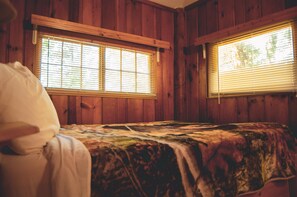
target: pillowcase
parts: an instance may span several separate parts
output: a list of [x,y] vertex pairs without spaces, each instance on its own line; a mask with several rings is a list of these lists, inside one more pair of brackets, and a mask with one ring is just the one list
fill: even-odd
[[39,127],[40,132],[35,134],[30,135],[13,139],[10,144],[10,148],[19,154],[28,154],[42,151],[47,142],[52,139],[54,135],[58,133],[60,126],[56,110],[49,96],[37,78],[29,69],[18,62],[13,63],[0,64],[0,123],[6,123],[20,121]]

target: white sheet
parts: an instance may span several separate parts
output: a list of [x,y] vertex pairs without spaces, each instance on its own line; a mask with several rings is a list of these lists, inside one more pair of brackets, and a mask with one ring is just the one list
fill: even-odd
[[49,142],[42,153],[38,153],[26,155],[10,155],[0,154],[0,197],[69,197],[86,197],[90,196],[91,161],[89,152],[81,142],[71,137],[62,135],[58,135]]
[[64,197],[68,196],[75,197],[86,197],[90,196],[91,178],[91,160],[89,152],[85,146],[79,141],[72,137],[59,134],[58,133],[57,137],[49,142],[45,150],[46,154],[49,159],[49,166],[51,174],[51,191],[53,197]]

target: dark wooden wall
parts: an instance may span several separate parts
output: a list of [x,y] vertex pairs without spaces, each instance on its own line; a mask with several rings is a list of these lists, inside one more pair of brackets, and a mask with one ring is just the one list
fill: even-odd
[[[30,29],[30,17],[32,13],[100,27],[168,41],[174,46],[174,20],[175,11],[155,4],[139,0],[11,0],[18,12],[18,18],[9,24],[1,26],[0,37],[0,62],[7,62],[20,61],[30,69],[33,70],[34,51],[34,47],[31,43],[32,32]],[[51,95],[52,100],[57,110],[61,125],[75,123],[79,124],[98,123],[114,123],[165,120],[174,119],[174,47],[161,53],[161,60],[157,65],[157,99],[137,99],[115,98],[104,98],[99,95],[94,97],[80,96],[69,96]]]
[[[175,115],[176,119],[195,121],[223,123],[236,122],[259,121],[273,121],[287,124],[297,132],[297,97],[292,93],[273,95],[249,96],[233,97],[221,99],[221,104],[218,104],[217,99],[211,99],[207,98],[207,68],[206,61],[202,57],[202,49],[198,47],[188,47],[183,50],[177,51],[178,57],[175,57],[176,63],[176,70],[180,71],[179,75],[175,75],[176,87],[175,91],[176,93],[175,102],[176,106]],[[193,45],[194,39],[229,27],[233,27],[239,24],[242,24],[251,20],[260,18],[297,5],[297,0],[205,0],[201,0],[197,3],[193,4],[185,9],[184,14],[180,11],[176,19],[184,22],[177,30],[176,48]],[[183,42],[180,37],[185,37]],[[187,55],[182,56],[183,52]]]

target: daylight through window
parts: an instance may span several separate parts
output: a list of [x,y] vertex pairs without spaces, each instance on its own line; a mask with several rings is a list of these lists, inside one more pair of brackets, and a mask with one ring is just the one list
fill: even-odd
[[296,45],[294,41],[294,25],[289,23],[254,33],[231,39],[220,42],[210,45],[209,74],[209,97],[218,96],[248,94],[254,94],[268,92],[287,92],[296,90],[297,70],[295,49]]
[[86,92],[105,93],[144,95],[154,96],[154,71],[152,63],[152,52],[134,50],[125,48],[77,41],[49,36],[45,35],[41,35],[39,39],[39,50],[40,57],[37,71],[43,86],[50,90],[69,92],[74,91]]

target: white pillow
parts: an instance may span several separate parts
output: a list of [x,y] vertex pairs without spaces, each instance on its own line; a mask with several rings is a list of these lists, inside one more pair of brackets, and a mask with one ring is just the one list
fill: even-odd
[[40,132],[32,135],[17,138],[11,141],[10,146],[17,154],[26,154],[40,152],[49,140],[53,138],[54,135],[58,133],[60,127],[58,117],[55,109],[50,98],[38,79],[36,77],[29,69],[18,62],[14,62],[16,63],[0,64],[0,124],[10,122],[21,121],[36,126],[40,129]]

